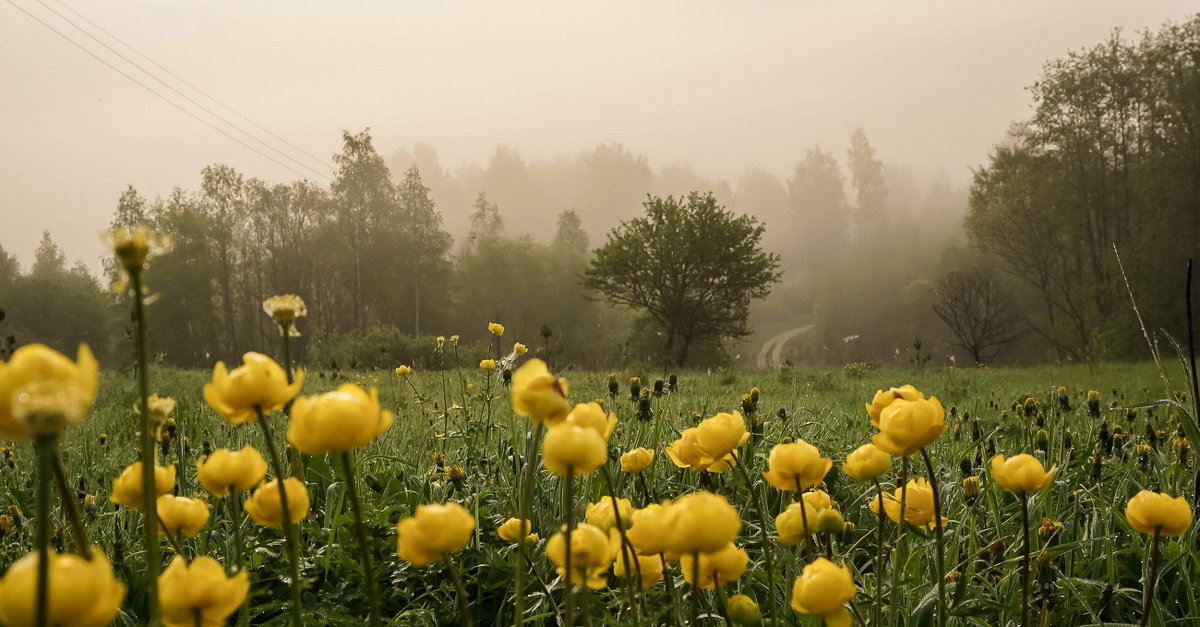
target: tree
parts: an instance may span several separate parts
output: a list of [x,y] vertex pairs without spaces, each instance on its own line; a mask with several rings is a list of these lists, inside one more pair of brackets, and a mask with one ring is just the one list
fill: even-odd
[[747,321],[751,299],[767,297],[773,284],[781,280],[778,255],[761,250],[763,227],[753,216],[737,216],[718,204],[712,194],[691,193],[685,198],[650,196],[644,204],[645,216],[626,221],[610,232],[606,244],[597,249],[582,278],[582,284],[615,305],[643,310],[662,327],[665,359],[674,364],[685,365],[689,350],[698,340],[736,338],[748,335]]
[[993,266],[979,266],[974,268],[952,270],[944,274],[938,279],[935,290],[936,298],[933,308],[938,317],[948,326],[961,346],[969,353],[976,364],[985,364],[994,360],[1018,338],[1017,329],[1019,319],[997,273]]
[[885,204],[888,192],[884,180],[881,162],[876,158],[875,151],[862,129],[858,127],[852,135],[850,147],[847,152],[847,161],[855,196],[854,220],[852,226],[853,235],[857,242],[871,244],[883,227]]
[[504,234],[504,223],[497,204],[489,201],[486,192],[481,191],[473,204],[475,210],[469,217],[470,230],[469,235],[471,243],[476,244],[483,240],[499,237]]
[[844,177],[837,161],[832,154],[824,151],[819,146],[807,151],[805,157],[795,165],[792,176],[787,182],[789,205],[796,216],[796,230],[792,243],[798,265],[811,273],[816,268],[827,267],[831,259],[845,255],[849,238],[849,211],[844,189]]

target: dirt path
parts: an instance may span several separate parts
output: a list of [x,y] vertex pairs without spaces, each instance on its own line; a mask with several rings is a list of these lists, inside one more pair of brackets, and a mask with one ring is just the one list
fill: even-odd
[[788,341],[796,336],[808,331],[812,328],[813,324],[803,326],[789,330],[772,337],[762,347],[757,356],[757,367],[763,369],[780,368],[783,364],[783,350]]

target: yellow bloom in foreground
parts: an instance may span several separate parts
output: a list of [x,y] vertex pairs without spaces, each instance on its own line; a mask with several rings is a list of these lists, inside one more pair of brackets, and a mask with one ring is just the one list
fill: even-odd
[[530,533],[532,527],[531,521],[527,520],[522,521],[516,518],[510,518],[497,528],[497,534],[500,538],[509,542],[514,543],[521,541],[522,539],[527,542],[535,542],[539,539],[537,534]]
[[913,401],[926,398],[924,394],[911,385],[906,385],[899,387],[894,387],[887,390],[878,390],[872,400],[866,407],[872,425],[878,428],[882,410],[895,400]]
[[140,225],[130,229],[118,228],[103,234],[101,238],[112,251],[124,269],[130,272],[138,271],[144,269],[147,261],[154,256],[169,252],[172,247],[170,238],[164,235],[160,235],[147,226]]
[[209,507],[205,502],[199,499],[184,497],[178,497],[168,494],[160,496],[157,500],[156,508],[160,523],[158,529],[160,533],[164,527],[172,536],[177,538],[181,534],[188,537],[193,537],[198,534],[209,519]]
[[1169,494],[1143,490],[1130,499],[1126,507],[1125,514],[1127,521],[1136,531],[1147,534],[1159,533],[1166,536],[1177,537],[1182,536],[1190,526],[1192,521],[1192,511],[1184,497],[1171,497]]
[[298,393],[304,380],[303,370],[297,370],[294,383],[288,385],[284,369],[268,356],[254,352],[247,352],[243,357],[244,364],[229,372],[223,362],[218,362],[214,368],[211,382],[204,385],[203,396],[211,408],[235,426],[256,418],[256,409],[266,414],[280,409]]
[[606,413],[601,405],[595,402],[577,404],[565,418],[566,423],[593,429],[607,441],[618,422],[618,418],[615,413]]
[[[111,502],[134,509],[140,509],[142,505],[142,462],[139,461],[127,466],[114,481],[110,498]],[[155,472],[156,496],[160,496],[169,492],[174,488],[176,480],[176,467],[173,465],[165,467],[156,465]]]
[[[278,480],[273,480],[259,486],[244,502],[244,509],[259,525],[275,528],[283,528],[283,515]],[[296,523],[304,519],[308,514],[310,502],[305,485],[296,477],[289,477],[283,483],[288,502],[288,509],[292,523]]]
[[852,599],[857,591],[850,572],[844,565],[838,566],[824,558],[819,558],[804,567],[802,575],[795,580],[792,593],[791,605],[798,613],[822,616],[829,627],[851,627],[851,613],[843,606]]
[[498,323],[493,322],[489,322],[487,326],[488,331],[493,335],[498,336],[502,336],[505,331],[505,327]]
[[380,406],[377,389],[372,388],[367,392],[354,383],[344,383],[334,391],[319,395],[298,398],[294,404],[287,431],[287,439],[305,454],[318,455],[330,452],[346,452],[366,445],[389,428],[393,421],[393,414]]
[[262,307],[264,311],[272,320],[281,325],[292,325],[296,318],[307,316],[307,308],[304,302],[298,295],[290,294],[273,296],[264,300]]
[[[597,527],[584,523],[575,527],[571,534],[571,572],[569,578],[570,583],[575,584],[586,581],[589,588],[600,589],[606,585],[607,580],[604,574],[612,563],[615,555],[608,536]],[[556,565],[559,576],[566,576],[566,543],[565,534],[560,532],[549,538],[545,548],[546,554]]]
[[553,377],[544,361],[537,359],[532,359],[513,372],[511,396],[514,412],[519,415],[529,417],[536,423],[545,423],[553,424],[562,421],[571,409],[567,400],[568,386],[566,379]]
[[[908,523],[931,530],[936,526],[933,502],[933,493],[930,485],[926,479],[918,477],[907,484],[907,493],[905,497],[905,519]],[[879,514],[880,501],[882,498],[884,511],[891,520],[900,523],[900,509],[901,489],[897,488],[892,494],[878,495],[870,504],[870,510],[874,513]],[[945,525],[948,519],[943,516],[941,525]]]
[[666,518],[667,509],[670,503],[664,504],[651,504],[644,508],[634,511],[631,517],[631,528],[627,530],[626,536],[639,555],[657,555],[668,551],[667,540]]
[[441,560],[448,554],[462,550],[469,541],[476,523],[474,517],[462,506],[456,503],[448,503],[444,505],[422,505],[417,507],[415,516],[400,520],[396,527],[398,536],[397,547],[399,557],[415,567],[424,567]]
[[206,556],[195,557],[189,565],[181,556],[176,556],[168,567],[159,577],[159,596],[164,627],[220,627],[226,624],[226,619],[236,611],[244,601],[250,586],[247,571],[243,570],[231,577],[226,577],[224,568],[215,560]]
[[23,418],[14,414],[23,403],[32,401],[40,407],[29,407],[34,410],[47,409],[61,415],[67,424],[75,424],[83,419],[94,400],[97,386],[98,364],[87,345],[80,344],[75,362],[58,352],[41,344],[28,344],[14,351],[8,363],[0,362],[0,436],[5,439],[20,439],[27,435],[27,426]]
[[622,554],[622,542],[619,534],[614,528],[609,534],[611,549],[615,556],[613,560],[613,572],[617,577],[628,578],[626,567],[627,562],[630,571],[641,575],[638,583],[641,588],[648,588],[654,585],[663,578],[663,559],[657,555],[638,555],[635,551]]
[[887,472],[891,466],[891,457],[873,444],[868,443],[859,447],[847,456],[843,469],[846,474],[859,481],[869,481]]
[[991,475],[996,484],[1006,491],[1028,493],[1036,492],[1049,486],[1052,481],[1055,468],[1046,471],[1042,463],[1036,458],[1027,454],[1020,454],[1010,458],[1006,458],[1002,455],[996,455],[991,462]]
[[709,463],[703,461],[704,455],[698,446],[698,428],[693,427],[684,430],[679,439],[671,443],[665,450],[668,457],[677,467],[689,467],[695,470],[719,473],[731,468],[732,456],[728,456],[720,461]]
[[654,451],[645,448],[639,447],[621,455],[620,459],[621,467],[621,471],[629,473],[640,473],[647,469],[653,461],[654,457]]
[[701,422],[696,428],[696,446],[701,454],[700,463],[707,465],[723,460],[749,439],[750,435],[746,429],[744,420],[741,414],[735,411],[731,414],[727,413],[719,413]]
[[734,623],[744,625],[754,625],[759,623],[761,619],[761,615],[759,605],[752,599],[749,596],[742,594],[730,596],[726,604],[726,612],[729,617]]
[[565,476],[569,473],[575,477],[588,475],[607,460],[607,445],[599,433],[593,429],[565,423],[550,428],[545,437],[543,444],[543,463],[548,470],[560,476]]
[[[93,545],[91,561],[75,554],[50,554],[49,583],[48,624],[55,626],[88,627],[105,627],[114,620],[124,598],[126,586],[114,578],[112,565],[99,549]],[[36,619],[37,573],[38,555],[36,551],[27,554],[15,562],[0,580],[0,624],[12,627],[34,627]]]
[[682,496],[666,509],[664,525],[667,549],[680,555],[698,552],[709,553],[720,550],[735,539],[742,525],[736,509],[723,497],[706,491],[701,491]]
[[231,490],[244,491],[258,484],[264,478],[267,468],[267,463],[257,449],[249,445],[245,445],[238,452],[227,449],[218,449],[210,455],[196,460],[197,476],[201,484],[213,495],[219,497],[227,496]]
[[621,527],[627,530],[633,523],[633,515],[634,509],[630,501],[624,498],[617,498],[617,509],[615,514],[612,503],[612,497],[602,497],[597,503],[587,503],[585,510],[585,519],[587,523],[606,531],[617,526],[616,514],[619,514]]
[[395,368],[394,372],[398,377],[403,378],[407,377],[412,371],[411,367],[406,365],[402,365]]
[[929,444],[945,430],[943,407],[936,397],[911,401],[900,399],[890,402],[880,411],[879,426],[880,432],[873,437],[873,443],[886,453],[901,456],[910,456]]
[[741,577],[745,570],[749,561],[748,554],[743,550],[729,543],[717,551],[699,554],[699,582],[695,580],[697,562],[694,554],[680,554],[680,568],[686,581],[690,584],[705,589],[714,589],[718,585],[722,585],[735,581]]
[[791,443],[779,444],[773,447],[768,456],[768,471],[762,474],[771,485],[778,489],[786,491],[800,491],[805,490],[822,481],[832,466],[831,458],[822,457],[817,448],[803,440],[797,440]]

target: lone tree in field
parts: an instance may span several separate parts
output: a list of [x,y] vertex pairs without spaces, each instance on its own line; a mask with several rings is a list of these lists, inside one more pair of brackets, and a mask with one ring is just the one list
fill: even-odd
[[938,317],[950,328],[960,345],[969,353],[976,364],[986,364],[995,359],[1018,338],[1017,331],[1020,320],[996,270],[990,266],[948,271],[937,280],[936,297],[933,308]]
[[768,296],[772,285],[780,280],[779,255],[764,252],[759,245],[765,228],[753,216],[737,216],[718,204],[712,195],[693,192],[684,198],[650,196],[644,204],[645,216],[624,222],[610,233],[607,242],[598,250],[583,275],[582,284],[614,304],[643,310],[661,326],[664,338],[663,356],[676,365],[685,365],[689,350],[698,340],[736,338],[748,335],[747,320],[751,299]]

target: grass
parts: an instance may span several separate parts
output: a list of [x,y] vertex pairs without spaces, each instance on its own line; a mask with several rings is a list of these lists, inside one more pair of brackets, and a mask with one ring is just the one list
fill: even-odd
[[[853,529],[834,539],[834,555],[850,567],[860,591],[853,601],[858,616],[869,619],[875,585],[876,521],[866,507],[874,489],[841,474],[840,462],[873,433],[862,406],[878,389],[909,382],[943,401],[949,428],[931,448],[942,486],[952,624],[997,626],[1019,621],[1020,506],[986,477],[990,448],[1007,455],[1034,453],[1058,469],[1055,482],[1030,503],[1034,527],[1045,518],[1063,525],[1054,534],[1034,532],[1031,612],[1043,626],[1138,621],[1149,537],[1131,531],[1122,514],[1126,500],[1142,488],[1194,497],[1195,454],[1182,467],[1173,444],[1175,429],[1166,408],[1139,409],[1131,422],[1124,407],[1164,397],[1163,383],[1151,363],[995,369],[842,369],[792,368],[774,372],[681,372],[679,389],[652,399],[653,421],[637,421],[626,381],[635,375],[652,388],[655,374],[619,371],[620,394],[606,403],[622,420],[610,442],[610,469],[621,495],[644,504],[636,479],[619,472],[618,454],[642,445],[657,452],[647,480],[656,498],[674,497],[699,488],[698,473],[674,467],[661,450],[700,417],[741,408],[741,395],[758,386],[762,434],[743,447],[752,471],[763,471],[770,447],[785,437],[804,438],[836,462],[825,483]],[[355,456],[387,625],[457,624],[455,592],[443,564],[414,569],[396,557],[394,525],[421,504],[453,500],[466,506],[479,521],[473,541],[455,558],[462,571],[475,624],[511,624],[514,547],[496,537],[496,526],[517,514],[518,482],[529,422],[513,415],[496,370],[490,374],[464,362],[464,369],[413,373],[406,382],[389,373],[310,372],[303,393],[326,392],[345,380],[379,387],[384,405],[398,414],[392,429]],[[96,497],[84,516],[92,539],[110,556],[130,591],[117,624],[136,625],[143,602],[138,515],[107,502],[112,481],[136,456],[136,383],[130,372],[106,372],[91,417],[70,431],[64,443],[65,463],[79,494]],[[306,624],[359,625],[367,613],[347,492],[334,457],[301,457],[313,507],[301,526]],[[206,406],[200,393],[208,372],[154,369],[151,391],[177,399],[175,432],[164,448],[164,463],[179,462],[178,494],[204,496],[195,476],[195,460],[207,450],[262,443],[258,429],[229,426]],[[562,610],[563,589],[542,547],[563,521],[560,479],[539,469],[534,492],[533,528],[543,539],[532,551],[526,610],[531,621],[549,623]],[[1165,541],[1153,625],[1184,625],[1200,616],[1200,556],[1195,525],[1183,539]],[[284,621],[286,561],[280,532],[245,524],[251,564],[250,616],[257,625]],[[906,562],[889,566],[898,574],[898,610],[910,625],[931,624],[935,603],[933,535],[911,530]],[[747,593],[766,609],[767,589],[760,535],[749,494],[734,472],[713,476],[713,487],[737,505],[745,523],[737,543],[751,554],[750,569],[723,594]],[[34,453],[28,443],[15,444],[12,467],[0,467],[0,504],[32,515]],[[580,596],[579,616],[593,624],[635,624],[619,579],[611,577],[608,589]],[[798,615],[787,606],[792,580],[805,562],[797,550],[775,544],[777,624],[818,625],[821,619]],[[687,615],[689,588],[673,565],[676,604],[662,582],[645,591],[645,625],[674,624]],[[184,548],[229,564],[232,556],[228,509],[211,496],[212,516],[205,530]],[[31,519],[0,536],[0,572],[34,546]],[[605,373],[567,372],[573,403],[608,397]],[[605,495],[602,477],[597,473],[576,481],[576,520],[582,517],[583,505]],[[1042,410],[1049,446],[1037,453],[1034,419],[1012,409],[1031,396]],[[1105,455],[1097,437],[1102,420],[1123,427],[1126,442]],[[966,502],[960,484],[965,472],[984,475],[984,493],[973,503]],[[765,485],[768,527],[791,497]],[[712,592],[701,593],[703,624],[725,624]],[[1146,423],[1166,436],[1146,458],[1139,458],[1135,446],[1148,441]],[[1101,391],[1102,418],[1087,416],[1086,391]],[[1066,386],[1072,409],[1060,410],[1055,387]],[[444,469],[461,465],[462,481],[449,481]],[[1182,369],[1170,373],[1176,386],[1186,390]],[[285,416],[271,417],[282,438]],[[56,537],[68,550],[72,544],[67,533]],[[916,457],[912,476],[926,475]],[[446,467],[436,465],[433,453],[443,453]],[[894,473],[885,477],[885,490],[894,487]],[[54,525],[67,525],[59,511]]]

